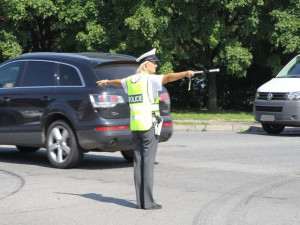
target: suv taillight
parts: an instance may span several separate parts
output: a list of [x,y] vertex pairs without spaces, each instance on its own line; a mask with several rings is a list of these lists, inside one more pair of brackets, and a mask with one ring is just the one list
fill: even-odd
[[159,97],[160,101],[164,101],[169,99],[169,96],[167,92],[165,93],[163,93],[159,95]]
[[96,94],[90,95],[90,99],[92,104],[94,108],[109,108],[114,107],[118,104],[121,103],[125,103],[125,102],[122,96],[114,95],[108,95],[104,93],[105,94],[100,95]]

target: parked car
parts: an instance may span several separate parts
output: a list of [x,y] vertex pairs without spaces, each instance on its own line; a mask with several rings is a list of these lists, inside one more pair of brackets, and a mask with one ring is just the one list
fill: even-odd
[[276,77],[259,87],[257,91],[254,103],[254,115],[256,120],[261,123],[263,128],[267,133],[274,134],[278,134],[284,130],[285,126],[300,127],[300,54],[291,60],[279,73]]
[[[110,86],[105,88],[98,87],[96,81],[103,79],[120,79],[134,74],[138,66],[134,57],[125,55],[104,53],[28,53],[7,61],[0,65],[0,145],[16,145],[18,150],[22,152],[33,152],[46,147],[49,160],[54,167],[61,168],[69,168],[77,166],[82,160],[84,153],[92,151],[112,152],[120,151],[126,160],[133,161],[133,149],[129,124],[129,110],[128,97],[123,88]],[[160,112],[164,120],[160,141],[167,141],[172,133],[172,120],[170,116],[170,99],[167,91],[164,87],[160,94]]]

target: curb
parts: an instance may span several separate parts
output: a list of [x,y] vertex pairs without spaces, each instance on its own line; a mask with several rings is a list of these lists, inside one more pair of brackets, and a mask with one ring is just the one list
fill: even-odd
[[[174,130],[183,131],[189,131],[210,132],[226,131],[247,132],[264,132],[264,131],[259,123],[250,123],[236,122],[232,123],[228,122],[210,121],[195,121],[183,120],[185,121],[178,120],[174,120],[173,127]],[[190,123],[188,124],[181,124],[183,123]]]
[[[226,122],[209,120],[209,121],[186,120],[173,120],[173,129],[179,131],[188,131],[209,132],[219,132],[229,131],[240,132],[257,132],[266,133],[263,129],[260,123],[256,123],[236,122]],[[285,133],[299,133],[300,131],[300,127],[286,127],[284,130]]]

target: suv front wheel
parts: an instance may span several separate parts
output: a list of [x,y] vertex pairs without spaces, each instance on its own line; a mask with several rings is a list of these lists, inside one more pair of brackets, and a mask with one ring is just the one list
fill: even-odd
[[53,166],[64,169],[74,167],[78,165],[82,161],[83,157],[83,151],[77,143],[76,137],[70,125],[66,122],[62,120],[59,120],[52,123],[49,127],[47,131],[47,138],[46,142],[47,154],[49,160]]

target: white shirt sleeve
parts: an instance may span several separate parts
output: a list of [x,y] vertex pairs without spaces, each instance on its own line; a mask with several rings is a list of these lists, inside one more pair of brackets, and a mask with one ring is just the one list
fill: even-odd
[[157,92],[162,90],[162,81],[163,75],[148,75],[150,76],[149,79],[149,83],[150,83],[148,91],[151,102],[153,103],[155,102],[156,94]]
[[126,82],[126,78],[123,78],[121,81],[123,89],[124,89],[125,93],[128,93],[128,88]]
[[162,90],[162,81],[163,75],[150,75],[149,80],[151,84],[153,92],[160,91]]

